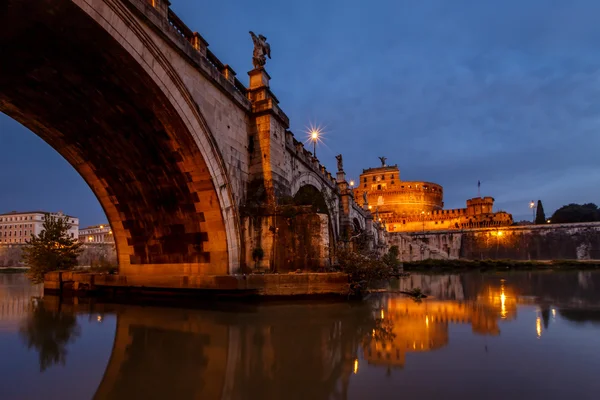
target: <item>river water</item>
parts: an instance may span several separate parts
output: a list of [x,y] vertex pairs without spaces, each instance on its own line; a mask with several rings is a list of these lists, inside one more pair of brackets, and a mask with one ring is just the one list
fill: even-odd
[[399,399],[600,399],[600,272],[529,272],[452,275],[412,275],[390,285],[396,291],[420,287],[430,297],[418,303],[398,293],[381,294],[358,304],[345,303],[211,304],[187,308],[107,304],[43,297],[40,286],[31,286],[23,275],[0,274],[0,399]]

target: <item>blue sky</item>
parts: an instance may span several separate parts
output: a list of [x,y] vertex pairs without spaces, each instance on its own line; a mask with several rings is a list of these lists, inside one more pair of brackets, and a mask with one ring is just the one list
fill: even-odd
[[[356,178],[363,168],[379,165],[378,156],[388,156],[388,164],[399,164],[403,180],[428,180],[444,185],[446,208],[464,207],[464,200],[477,194],[477,180],[482,181],[482,194],[494,196],[497,208],[512,212],[516,219],[530,218],[529,200],[542,199],[547,215],[566,203],[600,202],[600,136],[597,129],[600,122],[600,28],[596,20],[600,7],[598,0],[506,0],[322,1],[231,1],[207,2],[172,0],[172,8],[191,29],[203,35],[215,55],[235,69],[241,82],[247,82],[246,72],[251,69],[252,42],[248,30],[268,36],[273,58],[267,64],[273,90],[291,121],[291,129],[302,140],[310,122],[326,126],[325,146],[318,148],[318,156],[331,171],[335,171],[335,155],[342,152],[347,175]],[[0,114],[0,183],[0,210],[41,209],[63,210],[80,217],[83,225],[104,222],[102,210],[86,184],[58,154],[29,131]]]

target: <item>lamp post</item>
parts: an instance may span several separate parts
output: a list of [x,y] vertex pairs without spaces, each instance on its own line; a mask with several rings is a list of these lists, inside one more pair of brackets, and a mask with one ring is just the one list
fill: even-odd
[[316,144],[319,138],[319,136],[320,132],[316,129],[313,129],[310,134],[311,139],[313,142],[313,154],[316,159]]
[[532,200],[529,205],[532,210],[533,216],[532,223],[536,224],[535,223],[535,220],[536,206],[535,202]]

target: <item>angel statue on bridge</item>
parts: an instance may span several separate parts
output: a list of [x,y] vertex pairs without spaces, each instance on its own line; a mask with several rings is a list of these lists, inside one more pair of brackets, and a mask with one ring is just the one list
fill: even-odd
[[337,161],[337,165],[338,171],[343,171],[343,161],[342,154],[338,154],[340,155],[335,156]]
[[255,69],[263,68],[266,63],[266,59],[265,55],[271,58],[270,53],[270,45],[266,42],[267,38],[260,34],[258,36],[253,33],[255,32],[249,31],[251,36],[254,44],[253,57],[253,65]]
[[386,163],[387,157],[385,157],[381,156],[383,157],[378,157],[380,160],[382,164],[382,167],[385,167],[386,165]]

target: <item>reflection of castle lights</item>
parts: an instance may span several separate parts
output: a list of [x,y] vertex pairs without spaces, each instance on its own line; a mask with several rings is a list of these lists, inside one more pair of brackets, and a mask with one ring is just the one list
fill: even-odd
[[556,309],[552,309],[552,315],[554,319],[556,316]]
[[537,337],[540,338],[541,336],[542,331],[541,324],[541,318],[538,316],[536,319],[536,325]]
[[425,322],[426,324],[427,329],[429,326],[429,318],[430,317],[426,316]]
[[502,292],[500,297],[501,301],[501,317],[502,319],[506,319],[507,314],[505,305],[506,297],[504,293],[504,289],[502,287]]
[[382,308],[381,313],[381,319],[384,319],[384,311]]
[[102,316],[100,315],[97,316],[97,321],[100,322],[102,322]]
[[356,374],[357,374],[359,365],[358,359],[355,359],[354,362],[353,373]]

